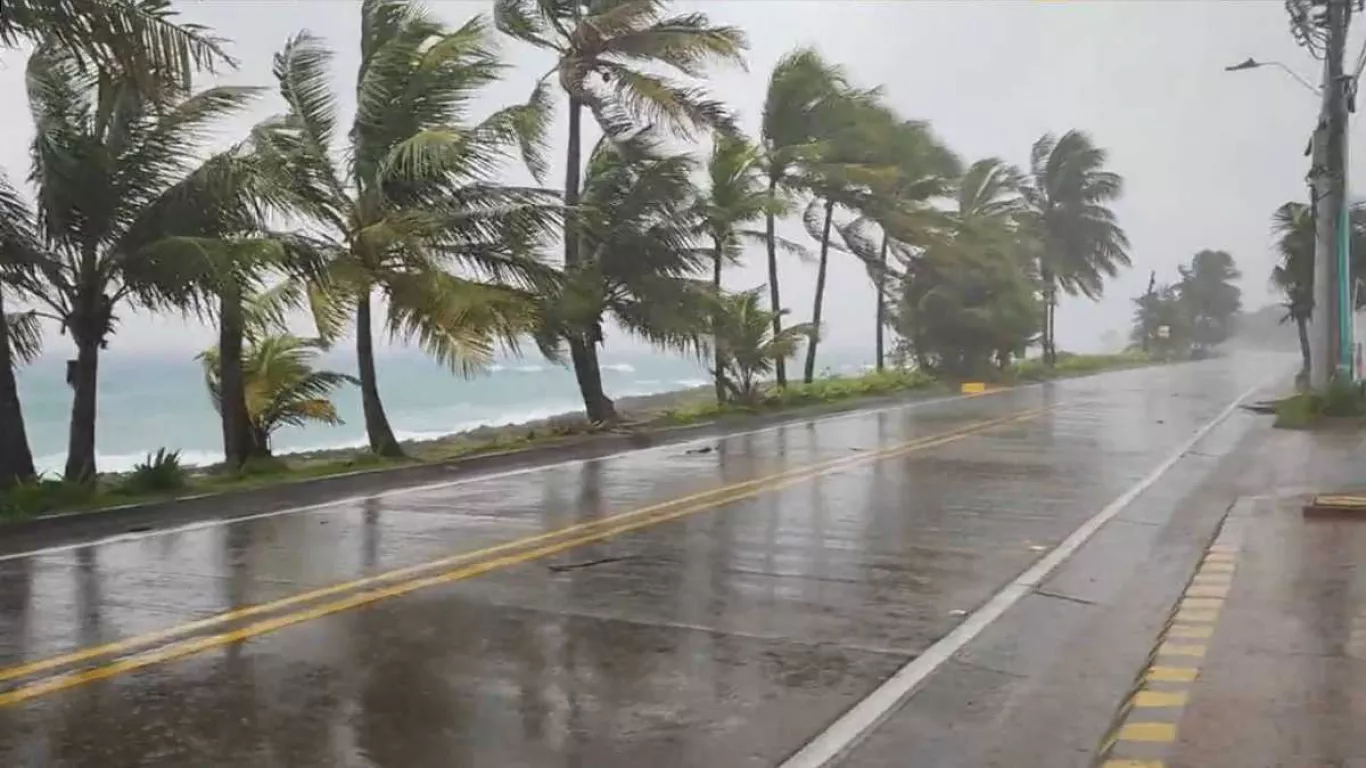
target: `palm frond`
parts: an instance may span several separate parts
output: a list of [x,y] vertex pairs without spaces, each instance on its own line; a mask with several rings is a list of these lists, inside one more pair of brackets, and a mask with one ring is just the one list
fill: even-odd
[[175,13],[168,0],[6,0],[0,16],[0,43],[12,48],[24,40],[41,41],[64,48],[82,70],[96,69],[131,77],[144,92],[155,92],[166,79],[187,91],[195,70],[212,72],[220,65],[235,66],[235,62],[224,52],[222,40],[211,35],[205,27],[175,22]]
[[536,326],[534,304],[526,294],[496,286],[464,280],[443,271],[392,276],[383,284],[389,301],[388,330],[393,339],[414,342],[430,356],[456,373],[471,376],[491,363],[494,348],[500,344],[515,350],[522,335],[532,332]]
[[42,334],[40,318],[36,311],[23,311],[5,314],[4,321],[7,325],[12,364],[17,367],[35,362],[42,354]]

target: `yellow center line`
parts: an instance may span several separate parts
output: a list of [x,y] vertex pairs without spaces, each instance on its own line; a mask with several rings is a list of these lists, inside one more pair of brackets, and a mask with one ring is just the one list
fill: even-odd
[[[533,560],[633,530],[722,505],[852,467],[960,440],[984,430],[1033,419],[1049,408],[1040,408],[982,421],[878,450],[723,486],[589,522],[572,525],[546,533],[296,594],[290,597],[233,610],[172,627],[7,668],[0,669],[0,682],[30,676],[104,656],[119,655],[203,630],[333,596],[395,581],[391,586],[351,595],[343,599],[220,634],[190,639],[82,673],[44,680],[0,694],[1,707],[47,692],[72,687],[58,681],[104,672],[90,679],[97,680],[248,637],[432,585],[464,579],[492,570]],[[421,574],[455,566],[462,566],[431,577],[416,578]],[[573,537],[550,545],[534,546],[565,537]]]

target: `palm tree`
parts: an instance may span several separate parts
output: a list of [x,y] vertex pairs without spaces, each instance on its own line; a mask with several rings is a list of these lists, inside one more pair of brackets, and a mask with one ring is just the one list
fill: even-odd
[[[761,159],[757,147],[739,136],[721,135],[716,138],[707,168],[708,186],[698,197],[695,206],[712,253],[712,289],[719,296],[722,290],[722,272],[724,264],[738,261],[746,242],[767,242],[766,232],[744,228],[748,224],[771,214],[783,214],[786,208],[783,201],[768,194],[762,174]],[[719,346],[714,363],[715,388],[718,402],[724,402],[727,393]],[[801,246],[781,238],[774,238],[779,245],[795,252],[805,252]]]
[[1234,319],[1241,308],[1241,290],[1233,283],[1242,276],[1232,256],[1225,251],[1201,250],[1195,254],[1189,266],[1178,266],[1181,277],[1179,285],[1182,299],[1190,315],[1193,326],[1193,341],[1201,347],[1210,347],[1223,342],[1231,332]]
[[858,217],[848,224],[836,227],[846,248],[864,261],[876,292],[875,317],[875,367],[880,371],[885,369],[885,328],[888,321],[886,303],[895,273],[888,259],[889,252],[896,251],[903,254],[924,250],[943,236],[950,223],[933,201],[947,194],[962,170],[958,158],[934,136],[928,124],[922,121],[908,120],[889,125],[884,141],[876,150],[876,164],[889,166],[894,172],[869,190]]
[[1106,168],[1107,152],[1095,146],[1088,134],[1074,130],[1057,137],[1047,134],[1034,143],[1031,153],[1030,174],[1022,189],[1029,209],[1029,228],[1039,243],[1039,272],[1042,280],[1044,301],[1043,346],[1045,362],[1051,365],[1056,362],[1055,316],[1059,289],[1071,295],[1083,295],[1094,300],[1102,295],[1104,279],[1118,274],[1118,268],[1130,266],[1128,239],[1109,206],[1122,195],[1122,177]]
[[811,324],[816,329],[807,346],[803,382],[810,384],[814,379],[816,357],[821,326],[824,294],[836,207],[857,211],[870,208],[873,191],[891,186],[897,175],[896,170],[878,150],[884,146],[896,123],[896,116],[880,102],[881,96],[879,89],[862,91],[850,89],[832,100],[817,122],[817,130],[822,137],[818,148],[807,156],[794,183],[809,192],[813,197],[803,216],[803,222],[809,234],[820,243],[817,274]]
[[[708,98],[700,88],[644,70],[639,65],[660,65],[692,78],[700,77],[711,62],[742,63],[747,44],[743,31],[733,27],[712,25],[706,14],[694,13],[667,16],[668,0],[495,0],[494,18],[498,29],[512,37],[553,53],[557,59],[555,67],[542,78],[532,99],[539,102],[545,98],[544,81],[554,73],[568,97],[568,138],[563,201],[567,212],[563,236],[563,257],[566,270],[578,268],[583,248],[576,221],[581,192],[582,156],[582,111],[585,106],[592,111],[604,133],[615,138],[647,125],[660,125],[686,137],[699,127],[733,131],[731,115],[724,105]],[[573,365],[589,419],[595,422],[613,421],[616,411],[603,389],[596,347],[602,340],[595,328],[581,329],[567,340]]]
[[[780,59],[770,76],[762,114],[760,143],[767,179],[769,196],[775,200],[801,189],[796,176],[803,162],[814,156],[823,137],[825,114],[850,87],[848,79],[842,68],[825,61],[813,48],[799,48]],[[779,241],[775,232],[776,212],[768,212],[766,217],[768,284],[774,336],[782,334],[782,318],[777,256]],[[787,384],[785,360],[778,360],[775,369],[777,383],[781,388]]]
[[[259,289],[267,273],[307,273],[318,266],[308,262],[309,253],[296,254],[291,246],[296,240],[295,236],[266,231],[268,213],[284,207],[282,170],[253,150],[250,142],[244,142],[212,157],[182,185],[194,191],[181,199],[190,204],[167,212],[187,234],[163,238],[146,249],[162,263],[175,263],[187,289],[186,306],[202,316],[211,315],[218,317],[222,388],[218,399],[226,467],[236,468],[264,448],[255,443],[246,410],[242,357],[247,318],[246,298]],[[281,284],[275,293],[299,304],[299,287],[295,279]],[[259,137],[271,129],[268,124],[252,132]],[[282,327],[284,307],[275,307]]]
[[217,87],[190,94],[168,83],[153,97],[140,92],[133,81],[84,74],[75,60],[58,49],[43,46],[30,58],[28,68],[29,99],[35,125],[32,178],[37,188],[37,214],[43,256],[20,284],[42,307],[40,315],[59,324],[76,345],[76,359],[68,363],[68,381],[74,392],[65,478],[75,483],[95,478],[96,399],[99,357],[113,331],[116,309],[128,305],[154,308],[183,305],[186,296],[175,265],[158,258],[151,246],[161,238],[186,233],[177,213],[197,206],[192,196],[202,187],[190,180],[198,164],[196,156],[215,121],[244,107],[255,92],[251,88]]
[[39,352],[41,338],[36,325],[37,319],[33,312],[6,313],[5,292],[14,290],[36,261],[38,252],[37,237],[31,225],[32,219],[25,201],[4,176],[0,174],[0,489],[33,479],[36,474],[27,437],[15,370],[20,364],[36,358]]
[[[321,339],[304,339],[288,334],[256,336],[246,348],[242,363],[246,394],[245,407],[256,456],[270,457],[270,436],[283,426],[305,426],[309,421],[333,426],[343,424],[329,395],[344,384],[359,384],[354,377],[336,372],[314,370],[314,362],[318,353],[327,347]],[[199,355],[204,369],[205,381],[215,408],[221,409],[222,378],[219,353],[215,347]]]
[[582,247],[581,258],[575,267],[566,269],[555,290],[546,294],[541,346],[554,357],[558,340],[571,340],[585,328],[597,334],[607,316],[628,332],[653,344],[687,352],[700,352],[711,324],[713,306],[709,284],[695,279],[713,255],[712,249],[702,246],[702,229],[692,176],[697,164],[686,154],[666,154],[649,131],[614,141],[605,136],[590,154],[578,216],[578,229]]
[[1019,216],[1024,212],[1019,191],[1020,171],[996,158],[986,158],[972,163],[956,183],[952,201],[920,247],[895,251],[906,262],[893,323],[899,333],[910,342],[922,367],[962,376],[986,374],[993,357],[998,368],[1020,353],[1037,331],[1033,253],[1030,239],[1021,237]]
[[354,311],[359,380],[369,446],[379,456],[403,455],[380,400],[373,345],[373,294],[379,290],[388,301],[387,329],[392,337],[410,340],[457,373],[471,373],[488,362],[498,341],[514,346],[519,335],[533,327],[528,297],[500,281],[529,279],[540,271],[528,256],[558,210],[543,190],[500,185],[493,180],[502,160],[519,149],[529,167],[542,167],[538,152],[547,115],[542,102],[509,107],[471,125],[467,105],[482,88],[496,81],[504,67],[491,48],[490,30],[481,16],[453,31],[406,0],[364,0],[362,10],[357,106],[344,164],[337,161],[337,99],[328,86],[331,51],[307,32],[294,37],[275,58],[274,72],[289,112],[261,137],[293,179],[292,207],[312,224],[317,233],[295,239],[295,245],[329,266],[314,295],[326,297],[319,329],[327,339],[338,336],[336,307],[344,304]]
[[213,70],[217,65],[234,63],[221,48],[221,42],[202,27],[192,24],[177,24],[170,0],[5,0],[0,17],[0,44],[10,49],[27,40],[59,48],[72,55],[74,64],[83,72],[93,69],[131,79],[142,93],[155,93],[166,80],[189,90],[191,77],[196,70]]
[[787,327],[776,337],[771,333],[772,313],[761,306],[759,297],[763,290],[761,286],[752,290],[717,297],[719,304],[715,329],[715,342],[717,346],[717,366],[726,373],[721,379],[727,388],[729,396],[739,403],[752,404],[758,400],[763,378],[774,371],[778,362],[795,355],[803,342],[810,338],[813,326],[802,324]]

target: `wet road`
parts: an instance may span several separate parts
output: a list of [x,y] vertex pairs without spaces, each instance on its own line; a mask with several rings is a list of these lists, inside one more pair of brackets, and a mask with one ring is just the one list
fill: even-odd
[[776,766],[1142,477],[1243,392],[1275,372],[1262,357],[1115,373],[985,396],[840,416],[721,439],[418,489],[316,509],[0,559],[0,766],[384,766]]

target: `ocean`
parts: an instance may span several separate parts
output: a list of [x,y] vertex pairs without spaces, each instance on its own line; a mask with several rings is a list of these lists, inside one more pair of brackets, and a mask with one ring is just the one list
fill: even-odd
[[[378,360],[379,388],[391,422],[400,440],[429,439],[482,426],[520,423],[581,410],[582,405],[571,370],[536,357],[500,360],[484,374],[468,379],[460,378],[415,351],[398,349],[382,353]],[[110,351],[101,360],[97,438],[99,470],[126,471],[158,449],[178,450],[185,464],[202,465],[222,461],[219,421],[205,389],[199,364],[187,355],[119,354]],[[71,397],[64,380],[64,351],[55,343],[42,360],[20,371],[20,386],[29,438],[39,471],[58,475],[64,465]],[[656,394],[706,385],[709,380],[704,366],[694,359],[645,351],[614,354],[609,348],[602,357],[604,383],[609,396],[616,398]],[[276,453],[355,447],[366,443],[357,388],[348,385],[332,397],[345,423],[334,427],[283,428],[272,441]],[[852,373],[865,369],[870,357],[834,350],[822,354],[821,369],[827,373]],[[319,368],[354,373],[354,357],[348,352],[332,351],[320,358]]]

